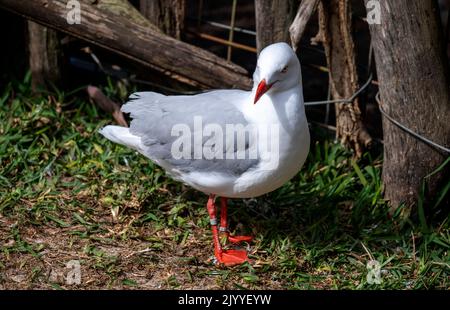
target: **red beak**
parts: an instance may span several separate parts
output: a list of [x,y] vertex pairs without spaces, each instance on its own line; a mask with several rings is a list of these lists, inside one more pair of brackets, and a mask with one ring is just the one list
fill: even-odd
[[263,95],[271,88],[272,84],[267,85],[265,79],[261,80],[257,88],[255,97],[254,102],[255,105],[257,102],[261,97]]

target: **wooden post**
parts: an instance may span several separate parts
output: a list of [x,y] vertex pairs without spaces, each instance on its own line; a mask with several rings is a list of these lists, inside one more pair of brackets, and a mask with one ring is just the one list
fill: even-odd
[[297,1],[293,0],[255,0],[255,6],[256,28],[257,35],[256,37],[258,54],[265,46],[278,42],[283,42],[290,43],[289,32],[289,28],[294,18],[297,7]]
[[185,0],[140,0],[140,11],[151,23],[155,25],[166,34],[179,40],[180,40],[184,29],[185,9],[186,4]]
[[59,39],[56,31],[40,25],[34,22],[30,21],[28,23],[28,38],[29,60],[29,64],[32,75],[32,87],[34,92],[39,88],[44,88],[52,84],[56,84],[60,81],[61,75],[61,52]]
[[[446,147],[450,147],[450,111],[449,74],[441,24],[439,20],[437,1],[381,0],[380,23],[370,25],[383,109],[396,120],[418,133]],[[394,209],[402,203],[410,207],[416,205],[422,180],[442,163],[446,156],[402,131],[384,117],[383,121],[384,149],[383,177],[385,196]],[[427,180],[431,197],[436,193],[437,189],[442,182],[448,182],[449,168]]]
[[[331,86],[331,94],[333,99],[349,99],[359,88],[354,46],[351,30],[351,6],[349,0],[321,0],[319,7],[319,33],[314,41],[323,43],[325,49]],[[372,140],[363,123],[360,109],[358,99],[355,99],[352,103],[335,105],[336,113],[336,135],[342,144],[349,146],[354,150],[357,157],[361,156],[365,147],[367,147],[371,144]]]

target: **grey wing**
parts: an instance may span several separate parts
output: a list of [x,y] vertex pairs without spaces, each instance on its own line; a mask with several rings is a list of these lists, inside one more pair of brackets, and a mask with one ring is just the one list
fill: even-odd
[[[137,93],[130,97],[131,101],[122,107],[122,111],[131,115],[132,119],[130,130],[132,134],[140,137],[143,144],[146,148],[144,155],[157,162],[164,162],[182,172],[218,172],[237,176],[258,164],[258,159],[250,154],[253,142],[249,135],[245,135],[244,141],[239,141],[235,135],[227,134],[227,126],[241,125],[245,127],[247,122],[241,111],[231,101],[245,100],[247,92],[235,90],[222,90],[204,93],[193,96],[166,96],[156,93]],[[191,136],[183,139],[190,139],[190,143],[183,144],[181,148],[190,146],[189,150],[177,149],[185,155],[174,154],[173,149],[174,143],[180,142],[179,128],[189,130]],[[197,131],[205,129],[207,125],[217,129],[220,128],[223,135],[216,136],[217,131],[208,136]],[[196,152],[194,146],[198,148],[199,140],[203,152],[209,152],[209,157],[203,156],[206,154]],[[197,134],[202,137],[195,141]],[[222,145],[215,142],[222,141]]]

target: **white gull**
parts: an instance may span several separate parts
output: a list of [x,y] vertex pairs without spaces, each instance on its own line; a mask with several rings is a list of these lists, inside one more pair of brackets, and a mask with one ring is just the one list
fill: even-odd
[[[261,51],[253,77],[254,85],[252,91],[232,90],[216,90],[190,96],[167,96],[152,92],[144,92],[133,94],[130,101],[121,108],[124,113],[130,113],[132,120],[130,128],[115,126],[107,126],[100,131],[105,137],[114,142],[133,148],[166,170],[169,175],[209,195],[208,206],[213,233],[216,259],[221,263],[228,265],[238,264],[248,260],[246,252],[242,250],[224,250],[219,242],[218,231],[223,232],[231,242],[251,241],[250,237],[228,235],[226,198],[247,198],[260,196],[280,187],[298,173],[305,161],[309,151],[310,137],[304,106],[300,64],[293,50],[285,43],[275,43]],[[221,196],[220,228],[218,228],[215,197]],[[231,128],[248,130],[239,138],[239,132],[228,130]]]

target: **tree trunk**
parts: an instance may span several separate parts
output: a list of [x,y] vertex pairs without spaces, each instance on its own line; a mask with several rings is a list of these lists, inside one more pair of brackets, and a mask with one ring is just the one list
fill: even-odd
[[296,5],[297,1],[293,0],[255,0],[256,33],[257,33],[256,39],[258,54],[265,46],[278,42],[283,42],[290,43],[289,28],[293,20],[296,13]]
[[[351,6],[349,0],[321,0],[319,7],[319,33],[313,41],[322,42],[325,48],[331,86],[331,94],[333,99],[349,99],[359,88],[356,64],[354,44],[351,31]],[[343,144],[350,147],[354,150],[357,157],[361,156],[365,147],[367,147],[371,144],[372,140],[363,123],[358,99],[356,98],[352,103],[340,104],[335,104],[336,116],[336,137]]]
[[60,69],[61,67],[61,50],[58,35],[56,31],[40,25],[34,22],[30,21],[28,23],[28,38],[29,64],[32,75],[32,87],[35,92],[39,87],[44,88],[51,84],[55,84],[60,81],[61,75]]
[[180,40],[184,28],[185,8],[185,0],[154,0],[150,1],[146,0],[140,0],[140,11],[149,21],[160,29],[166,34],[179,40]]
[[[444,146],[450,146],[450,106],[448,68],[441,26],[439,21],[437,1],[381,0],[381,23],[370,26],[380,87],[382,107],[390,116],[411,129]],[[394,208],[403,203],[410,207],[416,205],[420,184],[424,177],[435,169],[444,159],[443,155],[399,129],[384,117],[383,123],[384,141],[384,153],[383,176],[385,196]],[[432,196],[446,173],[434,175],[429,181],[429,188]]]
[[234,88],[249,89],[252,85],[251,79],[247,77],[247,71],[241,67],[226,61],[213,54],[202,49],[177,40],[163,34],[159,30],[155,30],[120,14],[113,14],[110,10],[102,9],[98,7],[90,1],[81,1],[81,23],[72,25],[68,23],[66,18],[69,11],[66,7],[66,0],[36,0],[30,1],[0,0],[0,6],[40,23],[92,43],[119,54],[129,59],[147,66],[183,83],[199,88]]

